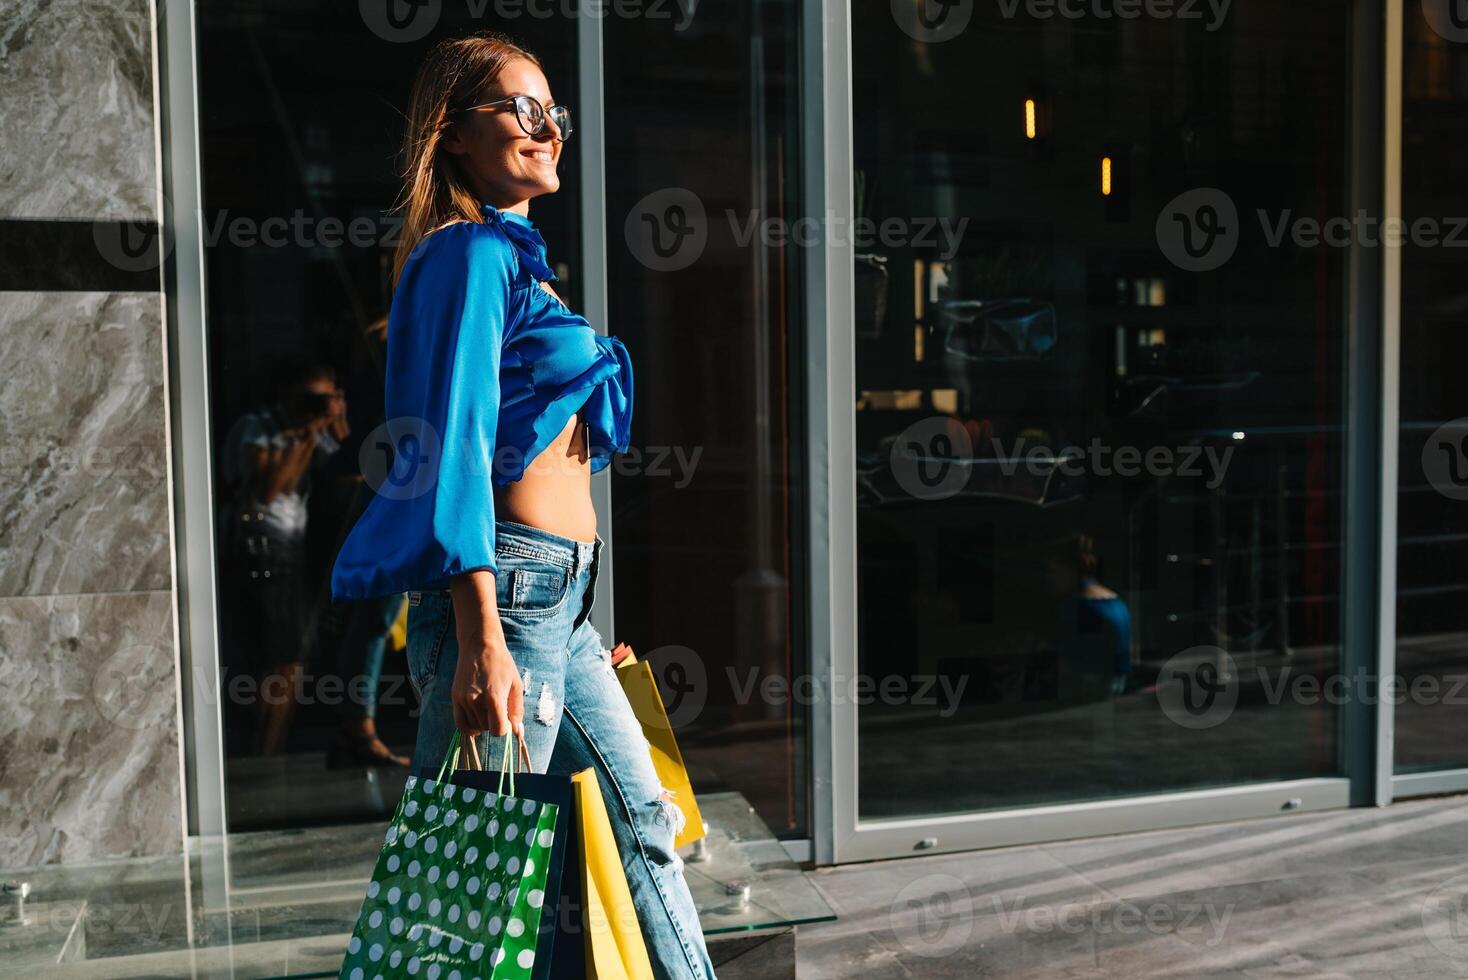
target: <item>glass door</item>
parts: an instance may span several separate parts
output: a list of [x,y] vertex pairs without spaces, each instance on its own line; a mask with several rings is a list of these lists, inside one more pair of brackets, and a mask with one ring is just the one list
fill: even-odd
[[1130,18],[1098,16],[1090,5],[931,5],[861,1],[851,7],[851,217],[846,255],[852,266],[856,670],[832,673],[836,742],[853,722],[850,857],[1098,832],[1129,800],[1127,827],[1149,826],[1184,805],[1211,815],[1342,804],[1339,702],[1317,691],[1341,666],[1347,264],[1358,235],[1349,222],[1352,5],[1341,0],[1239,0],[1219,14],[1168,6]]
[[1468,103],[1468,62],[1462,42],[1468,33],[1446,17],[1447,6],[1407,4],[1404,9],[1404,86],[1402,112],[1402,216],[1414,231],[1401,249],[1400,417],[1396,559],[1396,609],[1395,794],[1399,796],[1460,790],[1468,786],[1468,746],[1462,735],[1468,716],[1468,574],[1462,546],[1468,532],[1468,400],[1454,368],[1464,339],[1459,332],[1464,301],[1461,250],[1468,242],[1464,216],[1468,197],[1459,178],[1468,157],[1460,123]]
[[612,507],[617,636],[653,664],[697,792],[738,794],[779,837],[809,836],[807,716],[810,704],[806,618],[804,348],[803,300],[807,250],[791,235],[801,211],[800,19],[790,3],[753,1],[691,8],[688,18],[613,16],[604,22],[608,327],[628,344],[638,376],[632,451],[613,467]]
[[295,415],[346,408],[335,451],[317,454],[289,512],[299,553],[288,570],[242,568],[224,534],[215,547],[225,825],[233,832],[379,821],[395,807],[407,770],[363,761],[347,740],[367,716],[390,751],[410,756],[418,717],[394,623],[405,599],[332,605],[328,574],[341,540],[367,500],[358,450],[382,421],[382,377],[402,125],[413,72],[436,40],[490,28],[508,32],[542,59],[556,96],[582,109],[578,135],[566,144],[560,193],[532,203],[567,302],[628,344],[637,377],[631,449],[592,484],[609,547],[596,620],[609,644],[626,642],[654,667],[698,792],[737,794],[780,837],[809,835],[808,780],[803,463],[803,252],[786,233],[800,213],[799,22],[790,4],[764,2],[684,11],[674,6],[588,14],[444,5],[364,5],[350,17],[329,2],[244,12],[234,3],[199,0],[197,14],[210,435],[214,451],[213,504],[226,528],[242,483],[241,451],[276,407]]

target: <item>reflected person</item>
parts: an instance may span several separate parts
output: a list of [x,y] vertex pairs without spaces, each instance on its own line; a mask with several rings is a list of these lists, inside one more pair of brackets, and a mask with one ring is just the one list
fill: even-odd
[[312,474],[333,455],[349,432],[344,394],[338,386],[334,369],[325,364],[297,361],[279,371],[272,399],[238,418],[225,437],[219,465],[225,500],[219,520],[224,587],[221,599],[229,614],[228,641],[247,651],[259,680],[257,703],[259,715],[254,748],[258,754],[273,755],[284,750],[313,634],[311,609],[316,586],[307,576],[306,531]]
[[1062,598],[1062,610],[1059,622],[1062,670],[1073,677],[1097,677],[1107,696],[1123,695],[1128,689],[1132,670],[1132,620],[1128,607],[1116,593],[1101,583],[1094,538],[1082,532],[1072,532],[1054,545],[1049,560],[1051,581]]

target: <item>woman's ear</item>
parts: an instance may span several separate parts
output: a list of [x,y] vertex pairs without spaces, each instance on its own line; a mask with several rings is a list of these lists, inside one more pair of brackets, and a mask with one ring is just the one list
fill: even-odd
[[451,154],[462,155],[469,152],[460,133],[459,125],[455,123],[446,123],[440,141],[440,147]]

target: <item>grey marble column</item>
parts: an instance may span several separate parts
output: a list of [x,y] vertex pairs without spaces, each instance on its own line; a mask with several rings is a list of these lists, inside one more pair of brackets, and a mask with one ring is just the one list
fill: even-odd
[[[0,292],[0,549],[0,867],[163,853],[180,849],[183,834],[179,656],[174,619],[162,292],[10,292]],[[36,222],[156,221],[159,213],[153,74],[154,25],[148,0],[9,0],[0,14],[0,220]],[[80,269],[98,257],[79,256]]]
[[0,166],[0,217],[59,218],[87,221],[102,219],[157,219],[158,201],[152,61],[155,31],[148,0],[8,0],[0,6],[0,144],[5,150]]

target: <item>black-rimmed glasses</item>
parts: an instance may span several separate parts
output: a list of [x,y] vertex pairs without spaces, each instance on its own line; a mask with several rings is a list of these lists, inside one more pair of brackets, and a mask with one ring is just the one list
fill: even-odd
[[460,113],[493,108],[508,102],[513,103],[517,121],[523,132],[532,137],[538,137],[545,131],[547,120],[554,124],[559,134],[556,138],[564,142],[573,131],[570,109],[562,105],[543,106],[536,98],[526,95],[518,95],[465,108]]

